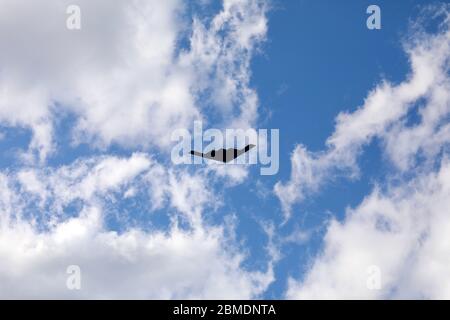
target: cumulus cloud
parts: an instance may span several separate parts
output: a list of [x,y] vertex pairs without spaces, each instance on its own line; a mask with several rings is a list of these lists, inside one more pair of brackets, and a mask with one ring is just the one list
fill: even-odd
[[[8,130],[25,129],[31,131],[31,140],[20,161],[0,173],[0,298],[254,298],[261,295],[274,278],[271,262],[265,270],[248,270],[242,265],[246,258],[245,251],[232,235],[235,227],[226,223],[212,225],[204,216],[206,210],[213,212],[222,202],[210,182],[229,177],[235,184],[248,174],[246,169],[192,171],[173,167],[164,162],[172,131],[178,128],[191,128],[195,118],[210,123],[208,117],[220,119],[218,125],[234,124],[243,128],[250,127],[257,119],[258,97],[250,85],[250,60],[266,34],[266,1],[224,0],[221,8],[212,16],[190,15],[186,3],[179,0],[160,1],[122,0],[76,1],[81,10],[81,30],[66,29],[67,8],[73,2],[44,0],[33,6],[25,1],[0,0],[0,42],[0,125]],[[71,144],[85,144],[89,150],[84,158],[64,160],[65,165],[49,165],[49,156],[60,153],[60,125],[69,117]],[[70,291],[66,286],[68,265],[78,265],[81,269],[81,290]],[[141,226],[142,216],[151,217],[156,211],[169,221],[163,226]],[[117,145],[130,156],[113,156],[107,153]],[[102,156],[91,156],[92,149],[101,150]],[[120,221],[110,222],[112,211]],[[158,151],[160,162],[150,156]],[[130,211],[122,208],[137,203]]]
[[[246,299],[259,296],[272,280],[271,273],[247,272],[241,266],[244,257],[240,253],[226,250],[222,229],[199,230],[187,232],[174,227],[166,232],[156,232],[150,233],[135,229],[120,234],[105,230],[102,226],[99,208],[89,208],[80,217],[71,219],[59,224],[48,233],[38,233],[30,226],[22,223],[9,228],[2,227],[0,253],[2,264],[0,268],[1,289],[0,296],[4,298],[155,298],[163,299],[184,298],[239,298]],[[67,276],[66,270],[69,265],[78,265],[81,270],[81,290],[70,291],[66,286]]]
[[[2,262],[0,269],[0,296],[4,298],[236,298],[248,299],[259,296],[273,280],[272,265],[268,265],[267,270],[248,271],[241,265],[246,258],[240,247],[229,234],[234,233],[232,225],[212,226],[205,224],[202,215],[215,196],[207,191],[203,176],[166,169],[145,154],[135,154],[126,159],[108,156],[78,160],[73,164],[49,171],[48,169],[26,169],[0,176],[0,258]],[[162,207],[166,201],[168,209],[173,208],[169,229],[147,229],[127,226],[121,231],[111,230],[105,223],[108,201],[121,201],[130,187],[148,190],[138,201]],[[66,285],[68,277],[66,270],[69,265],[78,265],[81,270],[81,290],[69,290]],[[76,200],[81,201],[80,210],[73,213],[63,210]],[[39,208],[35,208],[36,197],[45,203]],[[187,221],[187,227],[180,227],[180,221]],[[151,184],[157,180],[161,185]]]
[[[442,22],[435,34],[426,33],[416,25],[415,31],[405,46],[411,65],[411,74],[402,82],[396,85],[384,82],[371,91],[363,106],[351,113],[343,113],[338,116],[335,131],[327,141],[328,149],[321,153],[311,153],[303,146],[297,146],[292,157],[292,179],[286,184],[278,183],[275,189],[288,216],[293,204],[303,199],[306,195],[318,190],[325,181],[333,178],[338,173],[354,176],[358,173],[357,158],[363,151],[363,147],[376,137],[380,139],[382,151],[393,165],[389,178],[378,183],[372,192],[355,208],[347,210],[345,219],[341,222],[331,218],[325,237],[323,251],[313,260],[307,273],[300,279],[290,279],[286,297],[295,299],[312,298],[424,298],[441,299],[450,297],[450,280],[447,270],[450,262],[447,254],[449,247],[450,164],[448,159],[450,99],[450,19],[449,6],[442,6],[436,11]],[[418,120],[413,123],[407,121],[415,112]]]
[[[291,280],[287,294],[288,298],[301,299],[336,299],[411,298],[446,299],[450,298],[450,277],[448,272],[450,243],[450,220],[448,208],[450,204],[450,162],[446,158],[437,173],[432,172],[386,192],[375,189],[356,209],[349,209],[343,222],[331,221],[325,237],[325,246],[322,253],[314,262],[311,268],[302,281]],[[376,276],[371,270],[374,265],[379,273],[380,288],[370,285],[371,277]]]
[[[241,126],[249,126],[256,118],[258,103],[256,93],[249,86],[249,62],[255,47],[265,36],[266,29],[265,6],[262,1],[247,1],[225,0],[222,9],[212,20],[195,17],[191,26],[192,18],[186,16],[185,4],[178,0],[161,1],[77,1],[81,11],[81,30],[67,30],[66,25],[66,9],[71,1],[43,1],[37,6],[31,6],[25,1],[1,0],[0,37],[4,47],[0,54],[0,122],[7,126],[32,129],[33,137],[29,147],[31,153],[37,153],[42,162],[55,149],[54,126],[63,110],[69,112],[77,119],[72,135],[74,143],[87,142],[104,148],[115,142],[126,147],[167,147],[170,142],[170,134],[175,128],[190,128],[193,120],[202,118],[205,101],[199,98],[212,91],[211,105],[218,106],[219,114],[231,121],[237,120]],[[187,49],[180,46],[179,39],[192,32]]]

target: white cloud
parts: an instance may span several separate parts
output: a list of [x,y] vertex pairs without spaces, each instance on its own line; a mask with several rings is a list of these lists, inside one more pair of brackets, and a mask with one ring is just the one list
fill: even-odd
[[[417,31],[412,39],[404,45],[411,64],[411,73],[406,80],[398,84],[392,84],[384,81],[370,92],[363,105],[353,112],[340,113],[337,117],[335,131],[327,140],[327,150],[315,153],[308,151],[306,147],[301,145],[296,147],[291,157],[292,171],[290,180],[286,183],[277,183],[274,189],[282,204],[286,217],[290,216],[292,205],[303,200],[306,196],[319,190],[323,183],[339,175],[346,175],[356,179],[359,173],[357,161],[364,147],[375,138],[379,138],[386,147],[385,152],[394,165],[403,173],[415,166],[415,160],[419,152],[428,162],[432,162],[442,149],[443,145],[448,142],[449,125],[447,120],[450,112],[450,84],[448,74],[450,51],[450,41],[449,20],[445,19],[441,27],[442,31],[435,35],[428,35]],[[420,108],[420,122],[416,125],[408,125],[407,118],[418,104]]]
[[[273,280],[273,271],[270,262],[266,271],[249,271],[242,267],[245,256],[233,236],[227,236],[234,231],[232,225],[210,226],[203,221],[202,212],[215,201],[214,195],[209,191],[203,176],[165,169],[146,154],[135,154],[127,158],[108,157],[88,158],[54,170],[44,169],[29,169],[0,176],[0,284],[0,296],[4,298],[236,298],[248,299],[259,296]],[[104,222],[108,201],[121,201],[130,188],[142,189],[148,191],[138,200],[151,206],[154,200],[160,208],[167,202],[167,211],[173,208],[172,222],[170,228],[149,230],[127,226],[119,233],[108,229]],[[66,268],[70,265],[78,265],[81,269],[81,291],[69,291],[66,286]],[[60,209],[77,199],[83,202],[79,212],[68,214]],[[44,207],[33,213],[36,218],[29,218],[30,211],[37,209],[33,205],[36,196],[48,201]],[[179,220],[186,216],[187,227],[179,227]],[[36,224],[37,219],[45,220]],[[157,180],[162,184],[152,184]]]
[[[191,128],[194,119],[208,120],[208,115],[225,119],[221,125],[233,122],[247,129],[257,118],[258,99],[255,91],[249,87],[251,58],[258,43],[266,37],[266,7],[264,1],[224,0],[222,9],[213,17],[188,17],[185,5],[179,0],[159,1],[81,0],[76,3],[81,9],[81,30],[69,31],[66,27],[66,7],[73,2],[43,0],[34,6],[23,0],[0,0],[0,61],[0,125],[9,128],[26,128],[32,132],[32,140],[22,158],[26,160],[0,173],[0,298],[255,298],[262,294],[273,280],[272,263],[268,263],[267,270],[253,271],[243,267],[245,249],[231,235],[234,227],[226,225],[210,225],[203,216],[206,209],[213,210],[222,203],[210,184],[211,175],[207,169],[192,173],[187,170],[167,167],[145,153],[134,153],[127,158],[107,155],[77,159],[68,165],[53,167],[47,164],[48,155],[59,152],[57,125],[68,114],[75,121],[69,133],[73,143],[82,143],[107,151],[112,144],[135,150],[156,147],[164,152],[169,145],[172,129]],[[135,227],[140,215],[152,215],[158,209],[171,220],[169,227]],[[80,266],[82,274],[81,291],[71,291],[66,288],[66,267],[74,264]],[[238,169],[219,172],[218,177],[231,177],[233,182],[240,181],[248,172]],[[113,231],[107,221],[111,210],[120,216],[120,231]],[[131,213],[120,208],[125,202],[139,202]],[[189,47],[181,47],[179,39],[189,37]]]
[[193,33],[191,39],[191,50],[181,57],[180,61],[183,66],[189,65],[194,67],[194,72],[197,90],[204,91],[210,88],[210,101],[219,107],[220,114],[224,120],[225,127],[247,129],[255,122],[257,117],[258,99],[256,92],[249,87],[250,75],[250,60],[255,50],[256,45],[266,38],[267,26],[267,19],[265,14],[268,9],[266,1],[259,1],[225,0],[223,6],[223,10],[210,21],[202,22],[200,18],[195,18],[193,24]]
[[[10,174],[11,179],[18,182],[22,191],[32,196],[36,197],[42,202],[60,207],[64,206],[77,199],[89,202],[92,202],[96,196],[103,196],[109,193],[117,192],[123,189],[129,182],[134,180],[138,176],[151,170],[155,170],[159,165],[152,160],[147,154],[134,153],[130,158],[123,158],[107,156],[85,159],[80,159],[69,165],[62,166],[56,169],[44,168],[29,168],[19,169],[16,175]],[[35,201],[34,197],[31,201]]]
[[[33,131],[33,139],[29,147],[31,153],[37,152],[42,162],[55,148],[54,126],[63,110],[68,110],[77,118],[73,136],[75,142],[88,142],[104,148],[116,142],[126,147],[167,147],[170,142],[170,133],[178,127],[191,128],[194,119],[202,118],[206,102],[200,99],[204,92],[212,90],[214,94],[223,88],[230,88],[220,96],[231,100],[225,103],[215,101],[220,105],[227,104],[231,112],[218,111],[231,120],[238,119],[241,126],[249,126],[256,118],[258,102],[255,91],[249,88],[249,62],[256,44],[264,38],[266,30],[265,6],[263,2],[224,0],[223,10],[209,22],[194,18],[190,48],[180,50],[178,40],[192,27],[180,0],[160,1],[77,1],[81,10],[82,30],[66,30],[66,9],[70,1],[41,1],[39,6],[31,6],[25,1],[0,0],[0,40],[4,47],[0,52],[2,63],[0,78],[0,123],[14,127],[26,127]],[[239,110],[234,110],[234,106],[242,106]]]
[[[386,183],[379,184],[355,209],[347,209],[345,221],[331,220],[325,236],[323,250],[312,262],[311,267],[301,279],[290,279],[286,297],[295,299],[314,298],[340,299],[345,298],[417,298],[448,299],[450,295],[449,259],[450,205],[450,163],[448,159],[450,100],[450,79],[448,71],[450,66],[450,13],[448,6],[442,6],[439,12],[444,21],[435,35],[416,30],[406,46],[413,73],[397,86],[385,82],[370,93],[363,106],[352,113],[343,113],[338,116],[335,133],[327,140],[329,148],[323,153],[311,153],[301,146],[297,147],[292,157],[293,169],[291,180],[286,184],[277,184],[276,191],[288,216],[293,204],[301,200],[310,192],[317,191],[324,182],[339,173],[357,174],[357,158],[367,143],[376,137],[381,139],[381,149],[394,166],[386,179]],[[379,272],[380,289],[376,290],[370,284],[374,276],[373,265]],[[418,107],[418,119],[416,123],[408,123],[407,118],[414,113],[414,107]]]
[[[448,272],[450,243],[450,219],[448,210],[450,203],[450,162],[446,158],[438,172],[419,177],[411,182],[392,189],[385,193],[376,189],[356,208],[347,211],[345,220],[341,223],[335,220],[331,221],[327,231],[323,252],[314,262],[311,268],[302,281],[291,280],[287,297],[297,299],[313,299],[324,298],[328,299],[345,298],[359,299],[370,298],[415,298],[446,299],[450,298],[450,276]],[[381,272],[381,290],[372,290],[367,285],[371,275],[368,271],[371,266],[377,266]]]
[[[38,233],[26,225],[21,224],[11,228],[2,228],[0,246],[0,255],[2,262],[0,269],[0,296],[4,298],[168,298],[239,298],[246,299],[258,296],[272,280],[270,273],[247,272],[241,268],[243,256],[238,253],[231,252],[224,247],[222,230],[218,229],[199,230],[194,232],[186,232],[174,227],[166,232],[145,232],[133,229],[121,234],[103,230],[99,216],[99,208],[90,208],[81,217],[71,219],[58,225],[49,233]],[[81,291],[71,291],[66,288],[66,267],[74,264],[81,267]]]

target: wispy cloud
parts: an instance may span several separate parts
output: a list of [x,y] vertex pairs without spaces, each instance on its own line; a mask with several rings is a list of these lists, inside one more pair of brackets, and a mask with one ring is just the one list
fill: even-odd
[[[286,218],[290,217],[292,206],[318,191],[326,182],[339,176],[355,178],[359,175],[358,156],[363,152],[363,148],[376,138],[382,141],[384,152],[401,173],[415,167],[418,154],[422,155],[428,162],[433,161],[448,141],[449,87],[448,68],[450,47],[448,21],[442,22],[440,34],[428,35],[422,31],[416,30],[413,37],[404,44],[411,66],[411,72],[403,82],[395,84],[384,81],[370,92],[362,105],[356,111],[340,113],[336,119],[335,131],[326,141],[327,149],[320,152],[310,152],[304,145],[298,145],[293,152],[291,158],[291,178],[286,183],[278,182],[274,189],[281,202]],[[407,125],[407,117],[420,105],[419,112],[420,124],[412,126]]]
[[[311,153],[302,146],[297,147],[292,157],[292,178],[287,184],[278,183],[275,189],[288,217],[294,204],[318,189],[326,181],[347,170],[352,175],[357,173],[357,156],[364,151],[363,147],[376,136],[382,140],[382,150],[394,166],[391,176],[395,176],[395,183],[387,177],[385,184],[375,187],[356,208],[347,210],[345,221],[339,222],[332,218],[325,237],[323,250],[314,260],[310,269],[300,280],[290,279],[287,298],[429,298],[440,299],[450,297],[450,279],[446,270],[450,262],[447,254],[449,250],[450,218],[448,208],[450,204],[450,166],[448,158],[450,101],[450,79],[448,71],[450,66],[450,12],[448,6],[441,6],[436,17],[442,22],[437,33],[429,34],[416,27],[405,46],[411,65],[411,74],[402,82],[396,85],[384,82],[370,92],[363,106],[352,113],[342,113],[338,116],[335,131],[327,141],[328,149],[322,153]],[[373,265],[378,274],[379,287],[372,287],[369,282]],[[414,106],[418,106],[418,122],[413,124],[407,123],[407,116],[414,112]]]

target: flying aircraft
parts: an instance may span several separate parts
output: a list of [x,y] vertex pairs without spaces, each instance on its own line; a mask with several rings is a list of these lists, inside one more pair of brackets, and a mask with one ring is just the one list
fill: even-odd
[[225,163],[227,163],[235,159],[255,147],[256,146],[252,144],[248,144],[245,148],[238,150],[240,149],[232,148],[226,149],[212,150],[209,152],[207,154],[195,151],[190,151],[190,154],[196,156],[213,160]]

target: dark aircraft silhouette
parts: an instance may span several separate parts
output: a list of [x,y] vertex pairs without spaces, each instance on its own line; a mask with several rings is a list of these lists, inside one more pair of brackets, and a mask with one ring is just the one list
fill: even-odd
[[254,147],[256,146],[252,144],[248,144],[245,148],[239,150],[234,148],[230,148],[226,150],[225,149],[213,150],[205,154],[200,152],[194,151],[190,151],[191,156],[192,155],[197,156],[204,158],[210,159],[221,162],[226,163],[227,163],[235,159],[241,155],[247,152]]

